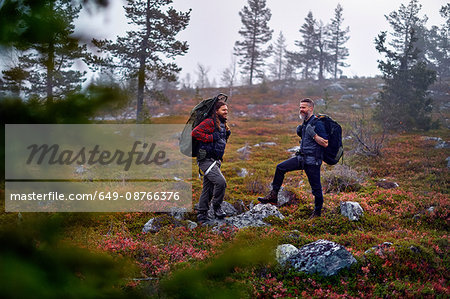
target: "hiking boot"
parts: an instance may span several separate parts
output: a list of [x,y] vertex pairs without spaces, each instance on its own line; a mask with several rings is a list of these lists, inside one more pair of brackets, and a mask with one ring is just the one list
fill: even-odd
[[263,197],[258,197],[258,199],[261,203],[265,204],[269,203],[273,205],[277,205],[278,201],[278,192],[274,190],[271,190],[270,193]]
[[197,216],[197,221],[199,224],[203,224],[207,222],[208,222],[208,220],[207,211],[198,211]]
[[226,215],[226,214],[223,210],[221,206],[222,205],[217,205],[219,206],[213,206],[214,214],[215,217],[219,219],[223,219]]
[[321,216],[321,212],[319,211],[314,210],[312,214],[310,215],[309,219],[311,219],[316,218]]

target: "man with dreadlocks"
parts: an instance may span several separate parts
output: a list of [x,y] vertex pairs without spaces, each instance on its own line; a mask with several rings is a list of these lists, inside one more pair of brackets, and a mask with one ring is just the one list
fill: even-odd
[[213,208],[215,217],[221,219],[227,216],[221,207],[224,198],[226,186],[226,181],[220,169],[223,159],[226,144],[231,132],[227,124],[228,110],[227,104],[223,101],[218,101],[215,106],[211,117],[204,120],[198,126],[194,128],[191,135],[201,143],[197,157],[197,163],[204,177],[203,182],[203,187],[197,210],[197,222],[204,223],[208,221],[207,212],[209,208],[209,204],[212,199]]

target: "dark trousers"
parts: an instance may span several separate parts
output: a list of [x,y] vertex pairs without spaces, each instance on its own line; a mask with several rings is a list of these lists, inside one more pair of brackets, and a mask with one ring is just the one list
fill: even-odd
[[274,178],[272,184],[273,190],[278,191],[280,189],[284,179],[285,173],[292,171],[299,170],[305,170],[309,183],[312,189],[312,193],[315,198],[315,211],[320,213],[323,205],[323,196],[321,183],[320,178],[320,169],[321,165],[308,165],[303,163],[303,156],[295,156],[277,165]]
[[[219,206],[222,204],[224,197],[227,184],[225,179],[220,169],[221,165],[221,161],[217,161],[215,165],[211,168],[208,174],[204,175],[203,180],[203,187],[202,192],[200,196],[198,207],[198,212],[204,212],[208,211],[209,207],[210,201],[213,200],[213,206]],[[212,159],[205,159],[197,163],[199,167],[204,174],[208,169],[215,161]]]

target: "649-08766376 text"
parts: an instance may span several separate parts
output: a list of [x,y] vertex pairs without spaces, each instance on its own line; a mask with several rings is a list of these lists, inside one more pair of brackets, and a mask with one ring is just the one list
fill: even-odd
[[10,193],[10,201],[68,201],[93,201],[97,200],[104,201],[104,200],[108,201],[125,200],[129,201],[133,200],[162,201],[176,201],[180,200],[180,192],[170,191],[158,191],[154,192],[150,191],[142,191],[126,192],[122,193],[117,191],[96,191],[92,193],[72,193],[66,194],[64,193],[51,191],[46,193],[39,193],[35,192],[27,193]]

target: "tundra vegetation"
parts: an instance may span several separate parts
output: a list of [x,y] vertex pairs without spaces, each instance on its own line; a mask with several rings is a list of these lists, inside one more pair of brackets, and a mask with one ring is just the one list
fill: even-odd
[[[353,298],[370,297],[449,297],[449,163],[448,24],[425,29],[425,19],[418,20],[410,31],[397,30],[409,11],[415,18],[420,8],[416,0],[387,17],[395,32],[407,37],[405,47],[388,41],[389,35],[383,32],[378,35],[376,47],[384,57],[379,65],[384,77],[368,78],[338,77],[348,55],[344,45],[348,31],[342,20],[343,7],[337,7],[332,22],[335,44],[331,55],[326,55],[324,44],[334,38],[325,35],[326,27],[309,12],[300,31],[297,51],[286,54],[282,33],[274,46],[279,68],[275,80],[261,73],[260,62],[242,69],[248,76],[248,85],[240,86],[235,80],[236,64],[247,63],[244,40],[235,45],[244,62],[232,61],[226,76],[227,86],[223,88],[193,88],[189,75],[178,88],[173,82],[179,69],[176,65],[163,63],[138,46],[133,53],[122,47],[127,40],[141,40],[140,45],[151,44],[155,27],[164,30],[163,22],[170,22],[172,31],[162,31],[168,43],[162,47],[174,46],[168,57],[184,54],[188,45],[172,36],[189,24],[190,12],[178,12],[168,8],[171,1],[128,1],[128,14],[136,13],[135,22],[141,25],[135,36],[109,41],[97,41],[98,48],[126,59],[126,69],[121,75],[106,69],[119,58],[102,60],[91,55],[71,35],[79,8],[63,9],[70,4],[66,0],[2,1],[0,9],[0,44],[5,53],[13,53],[10,68],[2,72],[0,83],[0,117],[4,122],[29,124],[130,123],[184,124],[192,107],[201,101],[202,95],[215,96],[225,88],[233,94],[229,101],[231,135],[226,151],[222,171],[227,180],[226,201],[245,210],[267,191],[277,163],[289,158],[298,142],[295,129],[298,124],[298,100],[307,96],[317,101],[316,113],[328,113],[343,126],[345,152],[342,164],[323,167],[324,209],[322,217],[310,219],[313,201],[304,171],[287,174],[283,187],[290,195],[292,204],[278,207],[284,218],[268,217],[265,221],[269,226],[240,228],[201,226],[190,228],[188,220],[195,220],[195,213],[185,213],[182,220],[160,213],[16,213],[0,211],[0,292],[4,298],[125,297],[201,298],[206,297],[260,298],[273,297]],[[299,272],[275,262],[275,246],[288,243],[298,247],[324,238],[342,245],[358,260],[351,267],[329,277]],[[97,80],[82,88],[83,73],[71,70],[73,59],[80,59],[102,72]],[[365,212],[359,221],[351,221],[340,214],[340,202],[358,202]],[[193,205],[197,203],[202,188],[193,159],[192,182]],[[414,47],[424,29],[432,39],[421,41],[431,46],[420,52]],[[83,0],[84,5],[102,8],[108,0]],[[144,233],[142,228],[153,217],[159,229]],[[159,15],[154,24],[145,24],[141,19],[151,12]],[[265,28],[270,12],[264,5],[264,36],[272,35],[270,28]],[[305,43],[321,34],[321,45]],[[449,5],[441,9],[442,17],[448,20]],[[5,180],[2,171],[1,198],[5,197]],[[199,64],[205,77],[209,67]],[[244,23],[247,10],[241,12]],[[2,137],[2,155],[6,146]],[[266,2],[253,0],[249,4]]]

